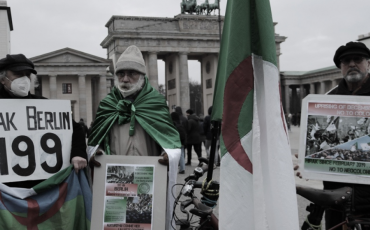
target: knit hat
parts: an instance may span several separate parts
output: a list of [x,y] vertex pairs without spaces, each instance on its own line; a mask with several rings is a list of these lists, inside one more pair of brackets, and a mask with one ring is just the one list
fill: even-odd
[[116,68],[115,73],[116,73],[121,70],[134,70],[139,72],[143,74],[146,74],[146,69],[144,60],[141,52],[138,47],[137,47],[133,45],[127,48],[121,55],[118,60],[116,64]]

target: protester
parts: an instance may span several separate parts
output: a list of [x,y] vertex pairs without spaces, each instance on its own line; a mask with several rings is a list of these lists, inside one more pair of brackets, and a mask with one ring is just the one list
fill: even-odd
[[[335,89],[331,90],[328,94],[333,95],[347,95],[366,96],[370,96],[370,82],[369,78],[370,60],[370,51],[362,42],[349,42],[345,45],[339,47],[336,51],[333,59],[335,64],[341,71],[343,78]],[[354,195],[353,199],[355,208],[361,209],[361,214],[370,212],[370,203],[368,198],[370,197],[370,185],[324,181],[324,189],[335,189],[347,186],[354,188]],[[333,210],[326,210],[325,213],[326,229],[331,228],[340,223],[346,220],[343,216],[341,212]],[[299,171],[296,176],[300,176]],[[295,169],[298,169],[297,165]]]
[[[30,74],[38,74],[34,68],[34,64],[22,54],[18,54],[16,55],[8,55],[4,58],[0,60],[0,99],[46,99],[45,97],[34,95],[29,92],[31,85],[31,77],[34,83],[36,80],[36,76]],[[70,158],[76,172],[87,165],[86,145],[83,131],[78,123],[73,120],[72,148],[71,151],[71,156]],[[33,181],[10,182],[5,184],[11,187],[15,187],[30,188],[44,180],[35,180]]]
[[[345,45],[338,48],[334,56],[334,63],[341,71],[343,78],[340,82],[337,88],[328,93],[332,95],[347,95],[370,96],[370,82],[369,78],[370,60],[369,62],[370,55],[370,51],[362,42],[350,42]],[[346,186],[353,187],[356,195],[359,196],[355,200],[359,200],[361,193],[364,202],[360,205],[370,205],[370,203],[366,201],[370,195],[370,186],[357,184],[343,183],[324,181],[324,189],[333,189]],[[325,212],[326,228],[332,227],[344,220],[341,213],[333,210],[329,210]],[[363,212],[367,214],[370,210],[369,207]]]
[[200,114],[198,118],[199,118],[199,124],[200,136],[201,142],[205,147],[205,142],[206,138],[205,133],[203,127],[204,122],[204,118],[203,114]]
[[[211,123],[212,106],[211,105],[208,109],[208,114],[204,119],[203,128],[206,138],[205,143],[205,147],[207,155],[207,159],[208,158],[210,157],[210,153],[212,138]],[[219,139],[217,139],[215,158],[214,157],[215,166],[220,166],[220,162],[219,151]]]
[[180,166],[179,174],[185,174],[185,151],[184,151],[186,140],[186,132],[184,128],[181,123],[180,118],[178,113],[174,112],[172,112],[171,115],[172,120],[176,128],[179,133],[181,142],[181,153],[180,160],[179,164]]
[[166,227],[169,228],[172,215],[174,200],[171,193],[172,186],[176,183],[177,171],[179,160],[181,153],[181,144],[179,135],[171,120],[169,111],[164,97],[150,85],[146,73],[146,66],[141,51],[135,46],[129,46],[121,55],[117,61],[115,67],[115,85],[112,90],[100,103],[88,142],[88,148],[90,159],[90,167],[100,167],[96,154],[97,155],[104,153],[109,155],[142,156],[159,156],[163,148],[166,153],[159,161],[164,164],[169,164],[167,199],[167,206]]
[[188,118],[187,141],[187,146],[186,144],[187,150],[187,161],[186,165],[191,165],[192,153],[192,149],[194,146],[194,150],[198,156],[198,160],[201,156],[201,142],[199,126],[199,122],[197,117],[194,113],[193,110],[190,109],[186,111]]
[[297,113],[296,118],[296,123],[298,126],[299,127],[300,127],[301,117],[301,113]]
[[180,106],[176,106],[178,107],[175,107],[175,112],[178,113],[181,123],[185,130],[189,129],[188,128],[188,122],[187,118],[183,115],[182,108]]
[[292,119],[292,115],[289,113],[286,120],[287,123],[288,131],[291,132],[291,127]]

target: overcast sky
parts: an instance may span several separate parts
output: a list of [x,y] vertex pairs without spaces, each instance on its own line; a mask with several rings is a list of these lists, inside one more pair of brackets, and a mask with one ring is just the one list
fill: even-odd
[[[33,57],[67,47],[82,51],[90,54],[106,58],[106,50],[99,45],[107,35],[107,29],[105,25],[112,15],[141,16],[167,17],[171,18],[180,13],[180,0],[71,0],[58,1],[54,0],[7,0],[7,4],[11,9],[14,29],[11,33],[11,54],[23,53],[28,57]],[[336,49],[347,42],[357,40],[359,35],[370,33],[370,0],[270,0],[273,20],[278,23],[275,28],[275,32],[288,38],[281,46],[280,71],[306,71],[333,66],[332,58]],[[189,74],[192,79],[198,80],[200,76],[200,63],[192,60],[189,64]],[[164,62],[159,60],[159,75],[163,76]],[[224,15],[227,1],[221,0],[221,14]],[[160,77],[160,83],[164,83],[163,77]],[[205,0],[198,0],[198,4],[203,3]],[[215,0],[209,0],[210,4]]]

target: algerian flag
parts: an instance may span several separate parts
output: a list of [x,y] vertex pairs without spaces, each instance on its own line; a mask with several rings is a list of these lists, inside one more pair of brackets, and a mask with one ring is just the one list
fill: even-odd
[[357,151],[358,149],[358,143],[357,142],[351,146],[351,150],[349,151]]
[[41,230],[68,229],[89,230],[91,221],[92,195],[84,170],[80,170],[77,175],[73,169],[72,165],[30,189],[18,188],[12,188],[0,183],[0,229],[12,229],[23,230],[36,229]]
[[276,63],[276,51],[273,24],[270,7],[268,0],[228,0],[224,25],[213,104],[212,120],[222,120],[221,137],[221,149],[222,155],[220,180],[219,219],[220,229],[254,229],[259,230],[272,229],[298,229],[298,215],[295,184],[291,154],[286,126],[281,101],[279,73]]

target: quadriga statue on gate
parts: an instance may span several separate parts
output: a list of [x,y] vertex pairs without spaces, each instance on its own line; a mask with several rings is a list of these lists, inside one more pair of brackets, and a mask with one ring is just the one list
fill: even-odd
[[194,14],[192,13],[196,12],[197,2],[196,0],[182,0],[181,4],[180,2],[181,10],[181,14],[185,14],[186,12],[190,14]]
[[[207,11],[207,15],[209,15],[211,12],[217,10],[215,9],[219,9],[219,1],[221,0],[215,0],[213,4],[208,4],[206,11]],[[208,2],[208,0],[207,0],[207,4]]]

